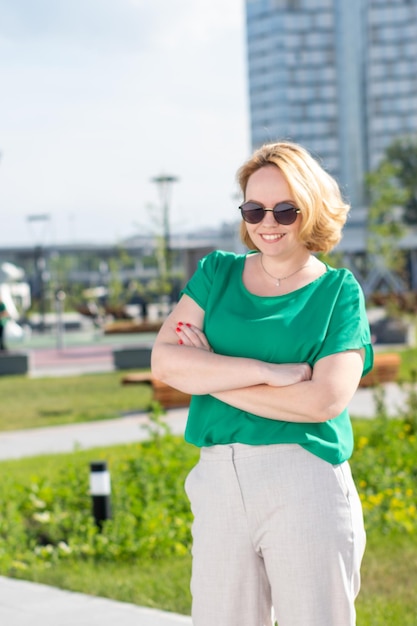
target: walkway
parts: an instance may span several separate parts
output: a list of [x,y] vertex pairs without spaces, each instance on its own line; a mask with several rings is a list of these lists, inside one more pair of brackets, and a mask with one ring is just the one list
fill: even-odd
[[[135,415],[116,419],[24,430],[0,432],[0,460],[14,459],[45,454],[62,453],[83,449],[142,441],[149,436],[146,426],[150,423],[145,412]],[[174,434],[183,434],[188,409],[172,409],[167,414],[165,419]]]
[[176,626],[193,624],[190,617],[167,612],[139,607],[132,604],[113,601],[105,598],[96,597],[62,590],[44,585],[0,577],[0,623],[5,626],[161,626]]
[[108,372],[114,370],[112,350],[114,346],[107,344],[100,344],[92,346],[77,346],[67,347],[61,350],[54,348],[44,348],[30,351],[30,377],[78,375],[84,373],[93,373]]

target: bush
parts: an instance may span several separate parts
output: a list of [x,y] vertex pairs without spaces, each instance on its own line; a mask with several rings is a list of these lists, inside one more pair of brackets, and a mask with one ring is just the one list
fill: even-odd
[[356,437],[356,449],[351,462],[352,468],[358,487],[364,511],[365,522],[368,533],[375,531],[385,534],[395,532],[417,534],[417,512],[416,505],[417,483],[417,467],[415,461],[417,434],[417,395],[413,387],[409,392],[407,405],[398,419],[389,419],[385,408],[383,387],[376,390],[376,401],[378,408],[378,418],[354,425]]
[[42,471],[42,464],[37,474],[24,480],[14,478],[10,472],[0,485],[0,572],[13,574],[31,567],[48,566],[64,559],[93,559],[97,561],[128,561],[139,557],[155,559],[189,553],[191,538],[191,514],[183,486],[186,475],[196,461],[197,451],[180,438],[157,430],[148,442],[108,450],[106,457],[111,473],[113,518],[104,522],[101,530],[95,525],[89,491],[89,475],[85,452],[56,457],[60,467],[52,474]]
[[[152,560],[180,557],[189,553],[191,541],[191,512],[183,487],[186,475],[197,460],[198,450],[168,432],[161,431],[162,425],[156,421],[150,428],[150,436],[147,442],[109,448],[94,452],[96,459],[106,460],[111,473],[113,518],[105,522],[101,530],[94,524],[89,487],[89,470],[87,459],[91,460],[92,451],[82,451],[64,455],[3,463],[3,478],[0,484],[0,573],[25,577],[24,571],[50,567],[53,563],[90,561],[99,562],[126,563],[143,559]],[[415,535],[417,531],[416,516],[417,470],[415,462],[417,427],[416,396],[410,393],[409,405],[399,419],[387,419],[382,397],[379,402],[379,418],[354,421],[356,449],[351,463],[362,501],[368,535],[382,536],[394,533]],[[31,462],[31,474],[26,470]]]

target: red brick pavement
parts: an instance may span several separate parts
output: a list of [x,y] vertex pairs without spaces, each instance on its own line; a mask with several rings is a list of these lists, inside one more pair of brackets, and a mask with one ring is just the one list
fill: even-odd
[[30,368],[32,372],[37,373],[48,371],[52,373],[59,373],[60,371],[72,369],[77,370],[81,370],[85,368],[89,371],[94,371],[95,367],[100,371],[113,369],[113,357],[112,353],[113,347],[108,345],[95,345],[91,346],[64,347],[62,350],[48,348],[34,349],[30,351]]

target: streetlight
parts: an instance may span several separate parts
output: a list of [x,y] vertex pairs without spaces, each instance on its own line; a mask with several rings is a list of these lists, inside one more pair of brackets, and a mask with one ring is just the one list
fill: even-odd
[[164,250],[165,272],[168,277],[169,275],[171,262],[170,245],[170,221],[169,217],[170,201],[170,195],[173,183],[177,182],[179,178],[175,176],[162,174],[150,180],[157,185],[159,192],[161,201]]
[[[45,283],[47,278],[46,267],[46,262],[42,243],[44,230],[41,237],[39,232],[37,239],[35,236],[35,249],[34,253],[35,261],[36,275],[39,289],[40,303],[40,316],[41,314],[40,329],[42,333],[45,328]],[[50,214],[33,214],[32,215],[28,215],[26,219],[30,226],[34,224],[44,224],[50,220]]]

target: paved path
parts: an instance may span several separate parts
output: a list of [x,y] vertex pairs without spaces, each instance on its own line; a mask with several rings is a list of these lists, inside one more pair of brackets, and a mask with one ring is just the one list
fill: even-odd
[[[359,388],[349,405],[349,412],[352,417],[360,417],[371,418],[375,416],[375,401],[374,397],[375,391],[373,388]],[[389,416],[393,417],[397,415],[399,411],[405,406],[407,395],[406,391],[402,389],[395,383],[387,383],[383,385],[384,393],[384,400],[386,407]]]
[[95,373],[112,371],[114,369],[113,358],[113,346],[109,345],[83,346],[67,347],[61,350],[50,348],[39,349],[30,351],[30,377],[53,376],[78,375],[89,372]]
[[[17,459],[22,457],[53,453],[70,452],[76,449],[85,449],[108,445],[128,443],[145,439],[148,435],[147,427],[149,423],[146,413],[134,415],[111,420],[16,431],[6,431],[0,433],[0,460]],[[355,395],[350,405],[351,415],[372,418],[375,411],[375,405],[372,389],[359,389]],[[386,391],[386,404],[390,415],[395,415],[399,407],[404,404],[405,396],[404,392],[395,384],[388,384],[384,387]],[[173,409],[168,412],[165,418],[172,431],[176,434],[183,434],[187,413],[187,408],[182,409]]]
[[157,610],[144,608],[128,603],[117,602],[107,599],[62,590],[44,585],[0,577],[0,623],[4,626],[176,626],[192,624],[190,617]]
[[[0,433],[0,460],[14,459],[45,454],[71,452],[77,449],[85,449],[141,441],[149,437],[147,427],[149,423],[146,412],[133,416],[95,422],[83,423],[16,431],[6,431]],[[188,409],[171,409],[164,418],[174,434],[183,434]]]

